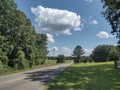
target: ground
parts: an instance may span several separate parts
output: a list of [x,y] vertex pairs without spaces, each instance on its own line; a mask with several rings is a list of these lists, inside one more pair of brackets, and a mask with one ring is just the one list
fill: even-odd
[[46,85],[46,89],[51,90],[120,90],[120,69],[115,69],[114,66],[114,62],[107,62],[103,63],[92,63],[82,64],[84,63],[78,64],[74,64],[69,67],[63,72],[52,82],[47,86]]

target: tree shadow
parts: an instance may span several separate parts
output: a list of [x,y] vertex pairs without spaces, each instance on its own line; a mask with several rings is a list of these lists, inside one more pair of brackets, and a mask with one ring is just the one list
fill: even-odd
[[77,89],[84,90],[120,90],[120,70],[118,69],[114,69],[113,65],[107,64],[103,64],[101,65],[97,65],[81,67],[77,67],[73,66],[69,67],[64,71],[60,74],[60,76],[56,78],[53,82],[49,84],[48,89],[49,90],[58,90],[56,89],[65,90],[79,90]]
[[25,78],[25,79],[33,81],[38,81],[42,84],[45,85],[52,81],[56,76],[60,74],[60,72],[64,70],[64,67],[59,67],[61,68],[53,69],[48,69],[40,71],[30,72],[25,73],[23,74],[27,74],[27,78]]

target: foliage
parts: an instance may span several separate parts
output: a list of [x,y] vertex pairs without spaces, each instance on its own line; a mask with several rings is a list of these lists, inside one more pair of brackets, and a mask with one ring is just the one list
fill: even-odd
[[3,67],[3,65],[1,61],[0,62],[0,71],[2,71]]
[[41,63],[46,58],[47,52],[47,36],[44,34],[37,34],[35,31],[34,27],[33,27],[31,22],[23,12],[17,9],[17,5],[14,2],[14,0],[0,0],[0,60],[2,63],[2,64],[7,66],[8,67],[16,68],[17,69],[23,69],[30,66],[31,67],[35,65],[35,60],[39,60],[37,59],[42,58],[40,62]]
[[[116,49],[117,48],[111,45],[98,45],[93,51],[91,56],[94,62],[104,62],[109,60],[112,59],[111,57],[116,57],[117,59],[117,49],[116,52],[116,56],[113,55],[115,54],[110,54],[114,51],[111,51]],[[115,59],[113,59],[113,60],[114,60]]]
[[84,51],[80,45],[77,45],[73,51],[73,56],[75,56],[74,61],[75,63],[79,63],[80,61],[81,56],[84,54]]
[[81,59],[82,62],[87,63],[89,61],[89,57],[87,56],[82,56]]
[[112,29],[111,33],[114,33],[112,34],[117,33],[117,38],[119,38],[120,40],[120,0],[102,0],[103,4],[103,9],[104,9],[102,13],[105,18],[109,23],[110,24]]
[[56,64],[57,63],[63,63],[65,58],[65,56],[63,55],[58,55],[57,60]]
[[114,48],[110,50],[108,58],[108,61],[118,60],[119,56],[118,58],[118,52],[116,48]]

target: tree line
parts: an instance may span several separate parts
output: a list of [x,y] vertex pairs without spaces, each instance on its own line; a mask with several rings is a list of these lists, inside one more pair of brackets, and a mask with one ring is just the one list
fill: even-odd
[[0,70],[6,70],[10,68],[21,69],[23,69],[29,67],[33,67],[31,66],[42,64],[45,60],[47,52],[47,38],[46,34],[40,34],[36,33],[34,27],[33,27],[31,22],[29,18],[21,11],[17,9],[17,5],[14,2],[14,0],[0,0]]
[[78,63],[83,62],[85,63],[90,62],[103,62],[112,61],[119,60],[119,56],[120,58],[118,48],[117,46],[109,45],[99,45],[96,47],[94,49],[90,55],[89,56],[85,56],[84,53],[84,51],[80,45],[78,45],[78,47],[77,45],[73,51],[73,57],[74,63]]
[[103,62],[110,61],[114,61],[119,59],[119,53],[116,46],[110,45],[98,45],[92,52],[92,54],[88,57],[92,60],[90,61],[99,62]]

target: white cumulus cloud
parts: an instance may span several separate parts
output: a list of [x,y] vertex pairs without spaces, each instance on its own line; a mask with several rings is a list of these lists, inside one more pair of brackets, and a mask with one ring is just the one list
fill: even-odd
[[47,49],[49,51],[48,55],[51,56],[57,56],[58,55],[58,51],[59,51],[58,47],[54,46],[54,47]]
[[49,8],[45,8],[41,6],[37,6],[39,7],[31,7],[31,11],[35,16],[35,21],[37,22],[37,26],[42,32],[49,33],[53,33],[58,34],[60,33],[69,35],[73,34],[71,32],[71,30],[81,30],[82,26],[81,28],[82,23],[81,25],[81,19],[80,15],[78,15],[75,13],[70,11],[64,10],[55,9]]
[[84,1],[90,2],[94,1],[92,0],[86,0]]
[[101,31],[96,35],[100,38],[110,38],[111,36],[111,38],[115,36],[111,35],[108,34],[108,33],[104,31]]
[[94,19],[92,19],[90,23],[90,24],[97,25],[98,23],[98,21]]
[[51,49],[56,52],[59,50],[58,47],[56,47],[56,46]]
[[66,47],[62,47],[62,54],[64,54],[66,56],[71,56],[72,52],[72,50]]
[[88,56],[92,53],[93,49],[89,49],[85,48],[84,51],[86,56]]
[[58,52],[59,48],[58,50],[58,47],[54,46],[54,47],[48,49],[48,51],[51,51]]
[[66,52],[70,51],[70,49],[66,47],[62,47],[62,52]]
[[52,42],[56,42],[55,41],[52,35],[47,33],[46,36],[47,34],[47,39],[48,41],[54,43]]

